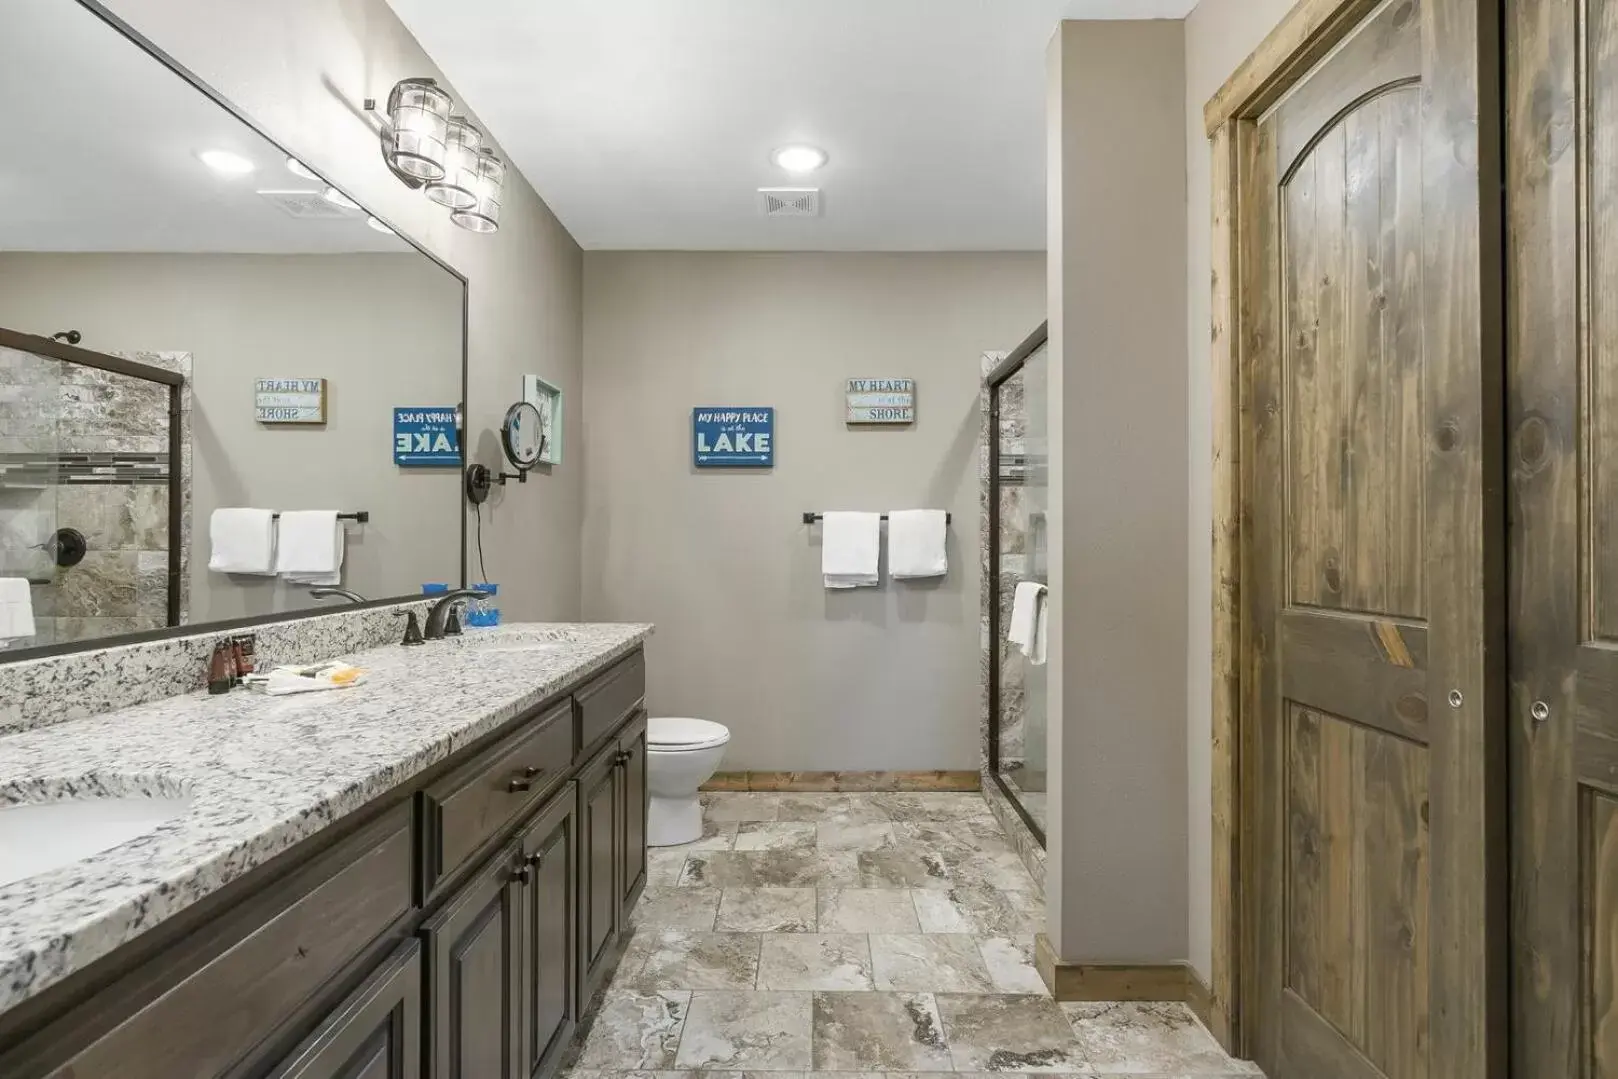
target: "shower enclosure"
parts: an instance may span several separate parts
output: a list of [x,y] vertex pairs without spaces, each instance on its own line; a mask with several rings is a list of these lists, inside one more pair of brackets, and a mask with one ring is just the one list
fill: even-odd
[[143,360],[103,354],[56,339],[79,335],[66,332],[49,339],[0,328],[0,576],[27,578],[34,617],[35,636],[0,640],[0,647],[23,648],[180,625],[182,618],[182,455],[180,451],[183,373],[160,366],[165,356],[142,354]]
[[1042,325],[988,375],[989,412],[987,521],[988,578],[992,592],[988,612],[988,771],[1042,846],[1045,842],[1047,783],[1047,666],[1031,659],[1006,640],[1014,593],[1019,582],[1049,583],[1046,520],[1049,502],[1048,475],[1046,326]]

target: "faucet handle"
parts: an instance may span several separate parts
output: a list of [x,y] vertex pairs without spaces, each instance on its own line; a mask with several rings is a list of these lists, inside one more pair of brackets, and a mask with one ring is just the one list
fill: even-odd
[[445,636],[462,634],[462,627],[457,614],[457,604],[451,604],[448,610],[445,622],[444,630]]
[[405,630],[401,645],[406,646],[417,646],[424,644],[424,639],[416,611],[409,611]]

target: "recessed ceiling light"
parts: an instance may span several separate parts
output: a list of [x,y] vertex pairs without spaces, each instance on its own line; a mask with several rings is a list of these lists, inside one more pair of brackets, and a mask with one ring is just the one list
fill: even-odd
[[290,172],[300,177],[311,180],[317,180],[321,179],[315,172],[296,158],[289,156],[286,160],[286,166]]
[[358,204],[333,186],[327,185],[322,192],[322,198],[328,202],[344,209],[356,210],[360,208]]
[[773,152],[772,159],[776,165],[790,173],[799,174],[810,172],[822,167],[827,162],[827,154],[822,150],[812,146],[799,144],[780,147]]
[[254,171],[255,167],[252,161],[242,156],[226,150],[211,149],[199,152],[197,156],[202,162],[217,173],[227,176],[245,175]]
[[368,216],[366,223],[369,227],[378,232],[390,236],[395,235],[395,232],[388,226],[375,216]]

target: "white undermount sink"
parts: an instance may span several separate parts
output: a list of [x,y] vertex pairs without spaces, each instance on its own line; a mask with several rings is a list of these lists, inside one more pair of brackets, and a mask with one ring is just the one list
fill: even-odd
[[129,842],[190,811],[191,796],[120,794],[84,796],[61,800],[0,803],[0,887],[65,866]]

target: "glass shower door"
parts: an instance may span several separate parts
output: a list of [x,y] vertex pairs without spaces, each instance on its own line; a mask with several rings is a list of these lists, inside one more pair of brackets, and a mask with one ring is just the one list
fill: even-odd
[[992,510],[990,549],[998,601],[994,639],[993,760],[995,775],[1043,843],[1047,817],[1047,665],[1026,655],[1007,639],[1014,597],[1019,583],[1049,584],[1046,519],[1049,506],[1047,417],[1048,379],[1045,344],[1028,353],[1021,366],[992,389],[995,454],[990,477]]
[[56,566],[51,542],[57,527],[60,453],[58,422],[63,365],[59,361],[16,349],[0,347],[0,576],[28,579],[34,628],[33,635],[23,635],[11,624],[0,625],[0,648],[17,648],[56,643],[54,610]]

